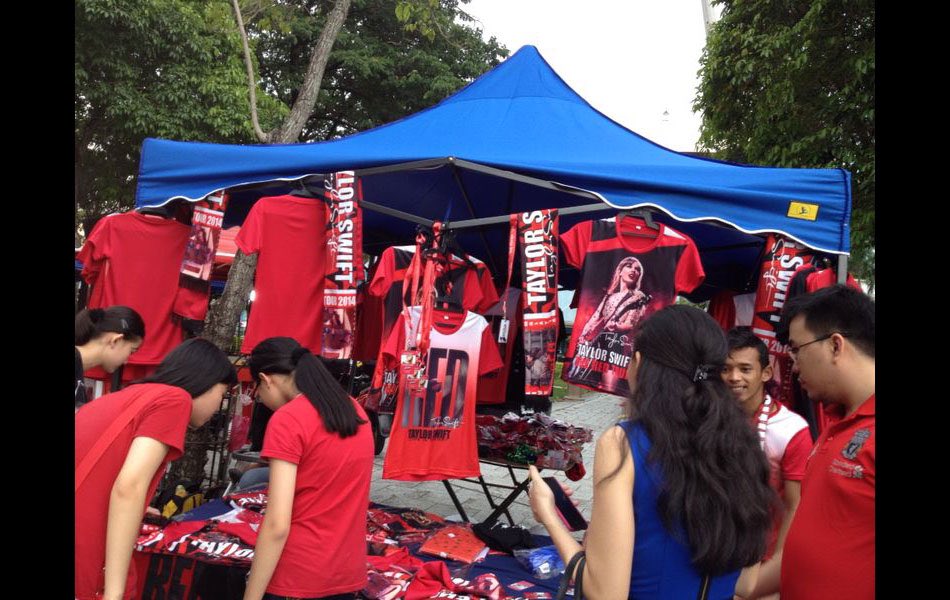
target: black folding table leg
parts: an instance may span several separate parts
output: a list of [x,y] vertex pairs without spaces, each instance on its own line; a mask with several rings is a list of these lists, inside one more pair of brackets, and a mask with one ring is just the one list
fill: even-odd
[[489,516],[486,521],[491,522],[495,521],[514,501],[521,493],[527,490],[527,488],[530,483],[530,476],[517,485],[513,490],[493,512]]
[[457,497],[449,481],[450,480],[442,480],[445,487],[453,502],[464,522],[468,523],[470,521],[463,507]]
[[[484,476],[479,475],[479,481],[485,494],[489,504],[493,510],[499,508],[495,503],[493,498],[483,477]],[[513,519],[507,509],[503,509],[503,511],[512,526],[514,525]]]

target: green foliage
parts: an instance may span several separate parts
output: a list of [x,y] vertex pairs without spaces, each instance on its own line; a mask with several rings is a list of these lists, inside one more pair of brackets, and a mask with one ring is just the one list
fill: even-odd
[[875,119],[874,115],[875,13],[873,0],[719,0],[723,8],[721,19],[714,24],[701,60],[701,82],[693,108],[704,112],[700,144],[718,158],[745,163],[787,167],[817,168],[838,167],[848,169],[852,175],[852,270],[858,278],[874,282]]
[[[248,120],[248,88],[240,51],[240,39],[226,3],[207,0],[77,0],[75,7],[75,121],[77,209],[80,217],[130,207],[133,200],[135,176],[142,139],[148,136],[187,140],[221,142],[247,142],[253,140]],[[265,100],[263,112],[278,115],[282,109],[278,103]]]
[[[77,222],[84,217],[132,207],[141,144],[145,137],[228,143],[255,143],[248,104],[248,85],[240,37],[229,0],[77,0],[75,51],[75,133]],[[374,127],[431,106],[497,64],[508,52],[494,40],[482,41],[481,32],[459,23],[472,20],[458,9],[459,1],[414,0],[415,12],[389,0],[354,0],[325,72],[318,103],[300,138],[304,141],[325,140]],[[261,127],[267,132],[279,125],[293,103],[304,78],[311,52],[333,4],[332,0],[243,0],[241,4],[258,78],[257,100]],[[419,26],[409,31],[397,11]]]
[[[433,105],[500,62],[509,52],[493,38],[483,42],[480,31],[456,22],[468,20],[455,1],[420,0],[430,11],[427,17],[433,36],[418,28],[407,28],[397,15],[407,14],[401,4],[377,0],[354,0],[346,22],[332,50],[316,106],[301,136],[304,141],[326,140],[361,131],[393,121]],[[305,74],[310,49],[322,30],[330,2],[312,0],[308,2],[287,2],[247,21],[249,35],[256,40],[254,50],[261,69],[260,74],[263,88],[287,105],[292,104]]]

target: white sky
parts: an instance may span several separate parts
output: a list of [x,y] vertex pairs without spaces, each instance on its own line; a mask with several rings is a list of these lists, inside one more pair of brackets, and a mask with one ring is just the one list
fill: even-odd
[[485,39],[493,35],[513,53],[524,45],[533,45],[569,85],[596,108],[614,120],[661,145],[677,151],[693,151],[699,136],[700,116],[693,113],[691,107],[698,83],[699,60],[705,41],[702,0],[471,0],[463,9],[479,20]]

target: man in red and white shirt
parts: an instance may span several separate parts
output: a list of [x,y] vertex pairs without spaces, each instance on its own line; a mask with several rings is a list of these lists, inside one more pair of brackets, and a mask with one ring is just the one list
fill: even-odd
[[775,512],[765,557],[766,561],[781,549],[800,499],[801,485],[808,456],[812,448],[812,441],[807,423],[802,417],[775,401],[765,391],[765,383],[771,380],[772,374],[767,345],[752,332],[751,327],[735,327],[728,332],[729,353],[722,374],[723,381],[727,384],[758,431],[761,443],[770,465],[770,484],[782,500],[783,507]]
[[779,335],[788,345],[801,386],[812,398],[821,401],[838,418],[822,431],[809,458],[802,484],[800,504],[792,521],[782,552],[760,572],[755,592],[759,595],[779,591],[783,600],[870,599],[875,595],[875,493],[876,488],[875,363],[874,302],[865,294],[843,285],[838,285],[791,299],[785,304]]

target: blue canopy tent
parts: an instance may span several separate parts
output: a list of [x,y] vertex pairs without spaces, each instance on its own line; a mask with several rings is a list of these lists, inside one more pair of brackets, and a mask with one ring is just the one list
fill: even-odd
[[362,178],[367,208],[364,237],[371,252],[393,243],[409,243],[417,224],[439,219],[451,223],[462,246],[503,274],[506,268],[507,229],[500,215],[542,208],[562,208],[562,231],[581,220],[610,216],[614,209],[644,207],[657,211],[657,218],[693,237],[699,247],[707,274],[706,284],[690,298],[701,301],[719,289],[746,289],[755,277],[763,232],[777,232],[819,251],[845,256],[849,253],[850,173],[842,169],[795,169],[746,166],[697,157],[668,150],[619,125],[593,108],[558,76],[532,45],[523,47],[509,59],[437,105],[386,125],[329,142],[279,145],[227,145],[147,139],[143,144],[135,207],[156,207],[177,199],[195,201],[223,188],[233,191],[225,226],[241,222],[253,201],[262,196],[288,192],[303,177],[354,168]]

